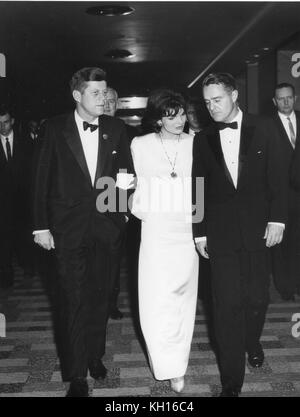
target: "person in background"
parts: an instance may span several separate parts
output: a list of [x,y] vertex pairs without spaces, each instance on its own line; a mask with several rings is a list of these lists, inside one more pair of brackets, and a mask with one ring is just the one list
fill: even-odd
[[[300,212],[300,140],[297,139],[295,149],[292,156],[290,174],[290,185],[295,193],[295,208],[299,214]],[[298,215],[297,220],[294,224],[295,232],[294,230],[295,235],[295,239],[294,244],[295,244],[294,251],[297,256],[298,262],[300,262],[300,217]],[[300,297],[300,275],[299,273],[295,282],[297,290],[297,293]]]
[[30,139],[35,142],[38,137],[39,131],[39,126],[40,128],[39,122],[35,119],[30,119],[28,123],[28,139]]
[[[298,225],[300,221],[299,196],[290,182],[288,201],[288,219],[285,230],[284,237],[280,245],[277,245],[272,248],[272,272],[275,286],[284,301],[295,301],[295,294],[300,295],[300,261],[298,248],[299,246]],[[285,167],[286,175],[289,175],[291,163],[296,145],[300,137],[300,112],[295,111],[296,98],[294,85],[286,83],[281,83],[276,86],[273,102],[277,110],[272,117],[280,139],[280,158]]]
[[[116,113],[118,109],[118,94],[116,90],[108,86],[107,90],[107,94],[105,102],[105,106],[104,113],[109,116],[115,117]],[[125,123],[127,134],[127,136],[130,143],[131,143],[132,139],[137,136],[139,135],[139,130],[133,126],[126,124]]]
[[13,255],[16,255],[19,263],[24,271],[24,278],[31,278],[34,274],[32,246],[31,231],[30,208],[30,196],[31,153],[28,144],[18,135],[14,129],[15,121],[11,109],[4,105],[0,105],[0,137],[1,141],[0,146],[0,288],[8,288],[14,285]]
[[201,103],[199,99],[195,97],[189,97],[186,101],[186,111],[187,121],[184,130],[187,133],[193,136],[204,128],[203,117],[202,113],[204,109],[201,109]]
[[[122,258],[122,253],[120,253],[120,258],[118,261],[118,265],[115,269],[116,273],[114,280],[113,290],[110,307],[110,319],[118,320],[123,318],[123,313],[119,310],[118,305],[118,298],[120,291],[120,269]],[[109,115],[107,116],[115,117],[118,107],[118,94],[116,90],[110,87],[108,87],[105,101],[104,114]],[[126,124],[127,137],[130,144],[134,136],[138,136],[138,130],[131,126]],[[136,223],[137,221],[132,215],[126,228],[132,230],[132,223]],[[135,242],[128,242],[130,236],[134,241],[132,233],[126,233],[125,240],[132,246]],[[127,259],[129,265],[132,259]],[[131,247],[127,252],[131,253]]]

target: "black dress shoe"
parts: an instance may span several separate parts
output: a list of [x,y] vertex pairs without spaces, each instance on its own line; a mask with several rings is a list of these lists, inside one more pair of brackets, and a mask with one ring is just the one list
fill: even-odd
[[114,320],[119,320],[123,318],[123,314],[117,307],[113,309],[110,312],[110,318]]
[[67,397],[88,397],[88,387],[87,380],[84,378],[75,378],[71,381],[70,386],[68,392],[66,396]]
[[260,368],[262,365],[264,361],[264,353],[262,349],[260,351],[248,353],[248,362],[252,368]]
[[220,393],[219,397],[239,397],[240,391],[239,389],[235,388],[223,388],[221,393]]
[[92,361],[89,365],[90,376],[96,380],[100,378],[104,379],[105,378],[107,374],[107,370],[105,366],[103,364],[100,358],[96,360]]

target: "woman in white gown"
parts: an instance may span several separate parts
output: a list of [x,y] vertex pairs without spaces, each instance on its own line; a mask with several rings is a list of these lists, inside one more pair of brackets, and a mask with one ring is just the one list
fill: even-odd
[[182,132],[186,120],[184,99],[180,94],[167,90],[156,90],[149,98],[145,115],[154,132],[141,137],[134,138],[131,147],[137,178],[137,187],[133,197],[133,214],[142,220],[141,244],[139,258],[139,309],[141,326],[147,347],[150,365],[155,378],[159,380],[170,380],[172,389],[177,392],[183,391],[184,377],[188,364],[195,319],[198,276],[198,259],[193,240],[191,218],[191,177],[193,137]]

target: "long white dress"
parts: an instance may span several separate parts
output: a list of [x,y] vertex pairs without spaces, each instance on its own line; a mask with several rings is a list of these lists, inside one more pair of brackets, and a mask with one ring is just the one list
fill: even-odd
[[[139,258],[139,309],[141,326],[147,347],[152,372],[157,380],[164,380],[183,376],[187,370],[195,319],[198,278],[198,259],[193,240],[191,218],[191,174],[193,137],[182,132],[180,142],[174,141],[165,142],[163,147],[158,135],[153,133],[133,139],[131,147],[135,169],[137,174],[138,182],[133,198],[133,213],[142,220],[141,244]],[[170,176],[172,169],[165,150],[173,163],[177,151],[176,164],[174,170],[178,175],[175,179]]]

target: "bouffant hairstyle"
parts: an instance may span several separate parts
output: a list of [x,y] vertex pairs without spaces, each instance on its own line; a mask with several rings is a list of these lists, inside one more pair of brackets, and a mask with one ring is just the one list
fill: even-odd
[[161,128],[160,124],[158,123],[163,117],[176,116],[180,109],[184,109],[185,112],[186,104],[184,98],[181,94],[168,89],[160,89],[152,92],[149,96],[146,110],[143,119],[143,123],[144,129],[148,132],[154,132],[158,133]]

